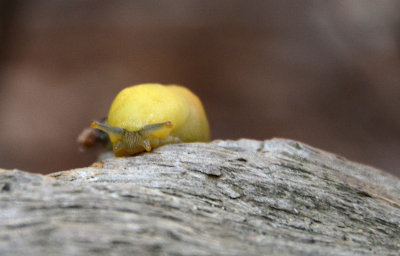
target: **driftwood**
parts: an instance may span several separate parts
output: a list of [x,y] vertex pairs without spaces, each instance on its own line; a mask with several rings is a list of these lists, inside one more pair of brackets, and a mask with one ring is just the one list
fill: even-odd
[[15,170],[0,170],[0,255],[344,255],[400,255],[400,183],[399,179],[374,168],[352,162],[340,157],[291,140],[273,139],[264,141],[247,140],[168,145],[151,152],[128,158],[109,158],[96,163],[90,167],[54,173],[46,176]]

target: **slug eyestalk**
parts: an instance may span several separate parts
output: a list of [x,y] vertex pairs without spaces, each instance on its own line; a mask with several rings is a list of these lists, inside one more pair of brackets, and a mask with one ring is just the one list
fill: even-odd
[[171,129],[173,126],[172,122],[169,121],[161,123],[146,125],[141,129],[137,131],[129,131],[121,127],[111,126],[107,124],[94,121],[90,126],[92,128],[101,130],[105,132],[109,135],[110,139],[113,144],[113,150],[116,156],[127,156],[136,154],[140,152],[147,151],[151,151],[151,149],[167,143],[177,143],[181,141],[177,138],[175,138],[170,136],[165,139],[161,139],[151,135],[155,132],[162,129]]

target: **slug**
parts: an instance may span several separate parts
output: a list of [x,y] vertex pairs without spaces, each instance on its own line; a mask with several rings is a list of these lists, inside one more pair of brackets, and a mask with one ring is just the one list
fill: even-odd
[[174,85],[148,84],[140,84],[123,89],[115,98],[110,108],[106,122],[91,122],[91,128],[99,129],[107,133],[113,145],[113,150],[116,156],[128,156],[137,154],[141,152],[150,150],[166,144],[186,142],[205,142],[210,140],[210,134],[209,125],[203,105],[197,96],[185,87]]

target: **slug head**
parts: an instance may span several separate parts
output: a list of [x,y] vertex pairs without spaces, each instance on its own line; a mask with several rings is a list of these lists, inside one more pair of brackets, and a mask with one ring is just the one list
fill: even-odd
[[146,151],[150,151],[154,147],[158,147],[158,138],[153,136],[153,133],[159,130],[164,129],[171,129],[173,126],[171,122],[169,121],[161,123],[148,125],[137,131],[129,131],[121,127],[111,126],[107,124],[94,121],[91,123],[90,127],[104,131],[108,134],[113,145],[113,150],[116,156],[127,156],[134,155],[141,152]]

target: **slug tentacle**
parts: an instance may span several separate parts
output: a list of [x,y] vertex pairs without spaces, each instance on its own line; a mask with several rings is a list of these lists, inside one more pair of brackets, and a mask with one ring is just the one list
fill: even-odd
[[143,142],[143,146],[147,152],[151,151],[151,147],[150,140],[149,139],[145,139]]
[[147,151],[151,151],[152,147],[158,147],[160,143],[165,144],[177,142],[178,141],[170,136],[161,140],[153,136],[153,133],[157,131],[165,128],[169,129],[173,127],[172,122],[168,121],[166,122],[148,125],[137,131],[129,131],[120,127],[113,126],[95,121],[91,123],[91,128],[99,129],[107,133],[110,137],[114,145],[113,150],[117,156],[122,156],[134,154],[143,151],[143,149]]
[[114,148],[114,152],[115,151],[121,150],[120,149],[122,145],[121,141],[119,141],[115,144]]
[[172,128],[173,126],[172,122],[168,121],[166,122],[160,123],[147,125],[142,128],[142,129],[138,131],[140,135],[144,136],[142,137],[147,137],[151,135],[153,133],[164,128]]
[[124,128],[111,126],[107,124],[98,122],[97,121],[93,121],[90,126],[92,128],[98,129],[103,131],[107,133],[107,134],[115,137],[120,138],[123,136],[124,130]]

